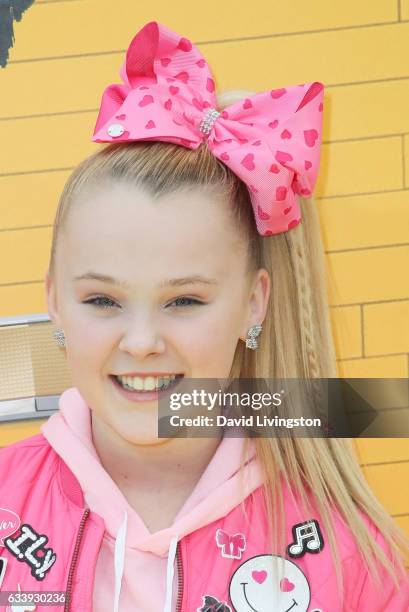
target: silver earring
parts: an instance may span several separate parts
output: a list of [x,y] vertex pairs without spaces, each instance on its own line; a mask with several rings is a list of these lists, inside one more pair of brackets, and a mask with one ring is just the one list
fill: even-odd
[[254,350],[258,348],[258,343],[256,338],[258,337],[262,330],[262,325],[260,324],[256,324],[251,327],[248,331],[247,337],[245,341],[246,343],[246,348],[252,349]]
[[65,335],[63,330],[61,329],[57,329],[53,332],[53,336],[58,346],[63,347],[65,347],[66,343]]

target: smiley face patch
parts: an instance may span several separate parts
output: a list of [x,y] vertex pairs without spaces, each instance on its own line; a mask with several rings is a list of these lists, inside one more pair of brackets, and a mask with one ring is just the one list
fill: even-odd
[[252,557],[238,567],[231,579],[229,587],[230,599],[236,612],[279,612],[308,612],[311,596],[309,584],[304,574],[296,564],[277,555],[266,554]]

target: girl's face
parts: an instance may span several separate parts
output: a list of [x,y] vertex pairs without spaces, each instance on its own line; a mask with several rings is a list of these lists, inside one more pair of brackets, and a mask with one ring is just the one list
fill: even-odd
[[269,292],[269,273],[261,269],[251,275],[246,273],[246,249],[224,201],[198,188],[167,195],[156,202],[144,192],[123,183],[111,184],[90,192],[74,205],[59,236],[53,278],[47,274],[46,283],[49,313],[54,322],[65,331],[67,359],[73,382],[95,415],[128,442],[146,444],[164,442],[157,438],[157,400],[132,402],[119,388],[114,376],[130,374],[141,377],[178,374],[191,378],[228,378],[238,340],[246,338],[249,327],[264,320]]

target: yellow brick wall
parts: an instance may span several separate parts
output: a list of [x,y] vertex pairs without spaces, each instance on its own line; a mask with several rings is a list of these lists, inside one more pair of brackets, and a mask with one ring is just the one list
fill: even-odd
[[[154,19],[191,38],[204,53],[213,69],[219,89],[243,88],[257,91],[316,80],[326,85],[321,169],[316,191],[328,266],[335,287],[330,290],[331,314],[341,377],[409,377],[409,73],[409,0],[332,0],[293,0],[286,2],[255,0],[241,12],[237,0],[208,0],[205,9],[185,0],[174,3],[156,0],[155,5],[127,0],[38,0],[15,26],[16,39],[7,68],[0,71],[0,316],[45,312],[43,281],[50,246],[51,226],[59,194],[70,169],[87,154],[95,150],[91,137],[102,92],[107,83],[118,82],[118,71],[126,47],[137,30],[146,22]],[[409,439],[375,440],[360,440],[357,446],[364,473],[387,509],[409,534]],[[0,426],[0,446],[38,431],[39,422]]]

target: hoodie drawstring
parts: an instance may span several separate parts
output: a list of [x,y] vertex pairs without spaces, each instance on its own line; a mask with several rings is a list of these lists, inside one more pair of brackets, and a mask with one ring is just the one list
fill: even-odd
[[177,549],[178,535],[175,535],[171,540],[169,548],[167,566],[166,589],[166,596],[165,603],[164,612],[172,612],[171,606],[172,606],[173,583],[174,577],[174,566]]
[[[115,574],[115,586],[114,605],[113,612],[119,612],[119,603],[122,580],[124,569],[126,542],[127,524],[128,516],[125,509],[124,519],[118,530],[115,542],[114,564]],[[177,551],[178,535],[175,535],[171,540],[168,555],[166,581],[166,595],[164,612],[171,612],[173,589],[174,571],[175,559]]]
[[127,522],[128,517],[125,509],[124,519],[118,530],[115,542],[114,567],[115,571],[115,585],[114,608],[114,612],[119,612],[119,602],[122,580],[124,571],[125,553],[126,544]]

